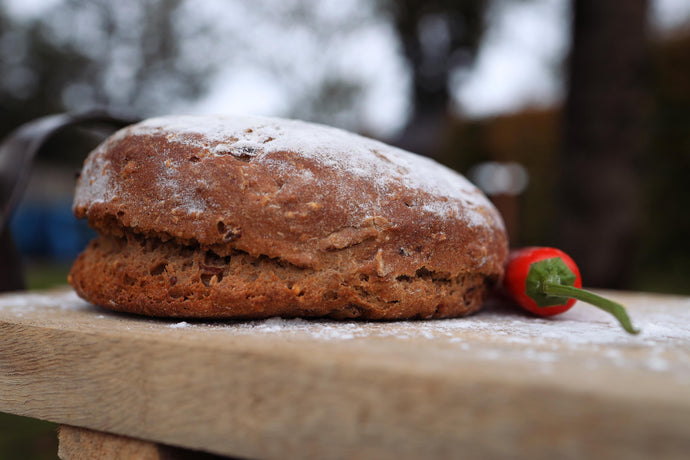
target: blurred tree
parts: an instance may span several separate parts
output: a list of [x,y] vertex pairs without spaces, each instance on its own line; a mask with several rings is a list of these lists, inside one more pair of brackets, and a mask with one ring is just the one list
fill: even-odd
[[[194,23],[194,18],[187,19],[183,27],[179,17],[181,0],[123,0],[115,2],[104,0],[63,0],[52,7],[46,14],[34,19],[14,18],[0,3],[0,132],[2,136],[22,122],[42,115],[67,110],[82,110],[99,107],[145,115],[169,106],[170,101],[191,100],[202,92],[215,63],[211,59],[191,60],[197,50],[181,47],[183,40],[199,32],[203,25]],[[46,152],[69,153],[69,149],[46,149]]]
[[19,124],[40,115],[60,111],[63,106],[61,99],[61,87],[65,82],[75,78],[87,62],[82,56],[73,53],[69,50],[56,46],[46,38],[38,24],[29,24],[19,23],[13,18],[9,17],[0,5],[0,88],[0,135],[4,136],[9,131]]
[[653,49],[653,93],[654,99],[650,153],[643,162],[645,185],[645,217],[642,223],[644,241],[640,253],[640,264],[644,272],[638,274],[638,281],[642,282],[641,289],[690,294],[690,286],[687,281],[687,270],[690,265],[690,211],[690,187],[687,182],[690,175],[690,77],[690,28],[667,39]]
[[459,71],[468,68],[474,60],[484,31],[484,16],[487,0],[456,1],[452,0],[381,0],[381,8],[392,17],[412,76],[412,113],[407,124],[400,137],[393,142],[411,151],[432,156],[437,156],[448,126],[452,99],[449,87],[453,76]]
[[[367,88],[371,85],[347,55],[353,43],[360,43],[357,37],[379,22],[380,18],[376,17],[372,7],[365,2],[342,2],[336,8],[332,2],[314,2],[310,0],[288,0],[277,4],[256,2],[242,6],[243,20],[255,26],[256,35],[239,36],[240,49],[220,50],[221,54],[233,53],[229,58],[265,72],[284,95],[285,103],[284,116],[338,126],[355,131],[366,130],[364,99]],[[266,40],[257,40],[258,35]]]
[[[686,184],[690,173],[690,97],[690,34],[681,32],[674,36],[651,41],[652,62],[650,88],[651,106],[649,143],[641,161],[634,160],[640,170],[640,189],[635,192],[641,214],[634,252],[635,259],[626,270],[633,270],[631,287],[636,290],[686,294],[690,293],[686,272],[690,264],[690,245],[687,237],[690,233],[690,187]],[[476,163],[490,159],[501,161],[518,161],[529,169],[532,181],[520,198],[519,245],[557,244],[553,229],[556,216],[557,201],[553,199],[559,179],[557,171],[560,160],[556,154],[562,142],[561,108],[544,110],[527,110],[512,114],[483,119],[455,120],[454,136],[449,142],[464,154],[456,160],[459,169],[466,170]],[[586,235],[592,241],[597,235],[587,228]],[[590,281],[587,272],[585,278]]]
[[620,288],[627,286],[635,258],[635,243],[640,207],[638,164],[646,149],[648,140],[647,119],[649,102],[647,94],[646,68],[648,53],[647,23],[649,0],[616,1],[574,0],[572,48],[569,65],[569,81],[565,112],[565,134],[559,181],[560,204],[556,242],[578,261],[589,286]]
[[[283,2],[249,2],[234,0],[198,3],[191,0],[58,0],[38,17],[16,18],[0,3],[0,132],[0,136],[22,122],[40,115],[65,110],[80,110],[100,106],[144,116],[178,111],[196,102],[212,84],[247,86],[247,98],[265,98],[258,91],[275,95],[282,115],[334,124],[355,130],[365,130],[370,107],[365,104],[367,93],[373,87],[382,85],[376,64],[368,67],[361,62],[371,63],[371,55],[360,60],[363,35],[388,40],[389,24],[383,21],[372,3],[362,0],[322,2],[307,0],[287,0]],[[235,101],[228,101],[232,110]]]

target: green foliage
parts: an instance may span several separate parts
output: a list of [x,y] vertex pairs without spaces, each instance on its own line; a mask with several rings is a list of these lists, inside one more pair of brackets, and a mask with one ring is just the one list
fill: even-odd
[[72,264],[49,261],[45,261],[38,262],[34,261],[29,263],[25,271],[26,275],[27,290],[44,290],[67,285],[67,276]]
[[57,458],[57,425],[51,423],[4,413],[0,413],[0,458],[5,459],[40,460],[53,460]]

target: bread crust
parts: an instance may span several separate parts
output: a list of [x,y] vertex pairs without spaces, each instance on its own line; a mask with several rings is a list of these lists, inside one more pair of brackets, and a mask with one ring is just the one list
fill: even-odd
[[[463,177],[430,160],[345,131],[297,121],[252,117],[161,117],[128,127],[112,136],[88,156],[76,188],[74,215],[85,217],[101,236],[75,262],[69,281],[83,298],[107,308],[158,316],[237,318],[260,318],[272,316],[328,316],[338,318],[392,319],[459,316],[478,310],[493,284],[502,277],[508,242],[500,215],[485,197]],[[204,259],[214,259],[219,276],[204,271]],[[185,259],[197,268],[178,276]],[[258,266],[262,267],[253,281],[246,276]],[[156,250],[145,249],[156,241]]]

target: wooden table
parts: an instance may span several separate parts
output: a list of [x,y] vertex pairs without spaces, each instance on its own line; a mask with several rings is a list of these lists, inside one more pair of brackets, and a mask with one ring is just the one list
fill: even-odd
[[690,298],[618,292],[604,293],[628,306],[634,322],[644,330],[640,336],[628,336],[609,316],[583,304],[555,320],[534,318],[498,305],[489,305],[485,311],[466,319],[388,323],[313,321],[273,319],[253,322],[191,322],[149,319],[112,313],[87,304],[69,290],[0,296],[0,411],[43,419],[67,425],[61,448],[62,458],[78,458],[74,452],[87,448],[88,433],[102,434],[105,443],[131,441],[135,449],[164,444],[226,455],[253,458],[626,458],[687,458],[690,451]]

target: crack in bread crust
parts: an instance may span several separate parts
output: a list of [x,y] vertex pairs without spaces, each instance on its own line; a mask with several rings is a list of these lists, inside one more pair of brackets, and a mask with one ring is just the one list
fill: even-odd
[[381,276],[363,268],[340,271],[336,268],[316,269],[292,265],[284,261],[263,256],[256,256],[237,250],[223,256],[194,244],[186,245],[173,240],[145,237],[126,231],[119,235],[106,235],[94,240],[76,261],[69,276],[70,283],[81,296],[93,303],[112,310],[153,316],[195,318],[257,319],[275,316],[292,317],[328,317],[338,319],[356,318],[374,320],[457,317],[472,313],[480,308],[497,277],[473,273],[453,276],[437,273],[421,268],[414,275],[391,273]]

